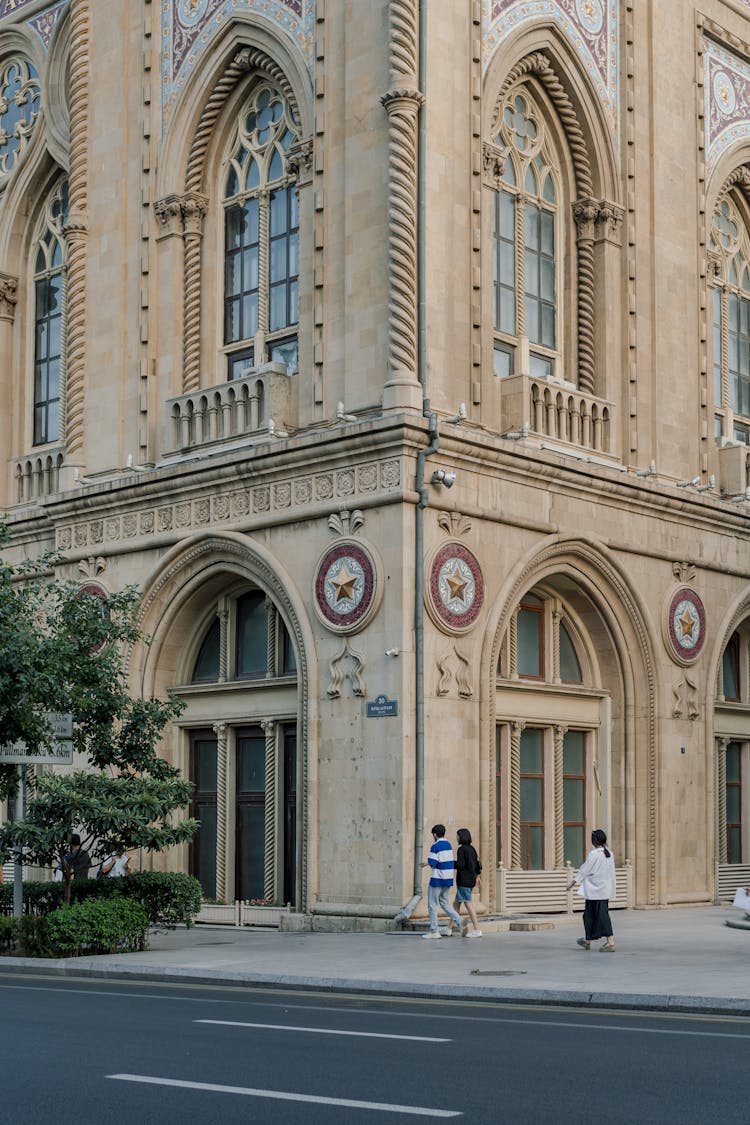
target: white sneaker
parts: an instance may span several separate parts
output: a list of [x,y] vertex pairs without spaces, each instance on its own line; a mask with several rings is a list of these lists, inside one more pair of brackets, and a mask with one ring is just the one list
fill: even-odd
[[440,935],[444,937],[452,937],[452,927],[448,926],[450,927],[445,927],[440,930]]
[[482,931],[478,929],[474,929],[467,932],[466,936],[469,938],[478,938],[482,936]]
[[439,939],[441,936],[440,932],[436,931],[429,931],[421,935],[422,939]]

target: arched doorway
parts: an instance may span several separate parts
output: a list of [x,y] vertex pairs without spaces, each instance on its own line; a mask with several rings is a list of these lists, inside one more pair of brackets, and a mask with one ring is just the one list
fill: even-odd
[[307,767],[308,696],[307,643],[298,603],[266,554],[243,536],[227,535],[176,547],[144,594],[143,631],[153,639],[130,655],[132,674],[140,678],[145,693],[172,693],[183,701],[184,709],[164,750],[196,785],[190,810],[202,826],[181,857],[181,865],[200,879],[205,897],[219,901],[253,900],[304,908],[306,892],[308,800]]
[[716,765],[716,826],[717,896],[722,899],[731,899],[737,886],[750,884],[750,616],[745,609],[730,629],[722,650],[716,685],[714,708],[714,726]]

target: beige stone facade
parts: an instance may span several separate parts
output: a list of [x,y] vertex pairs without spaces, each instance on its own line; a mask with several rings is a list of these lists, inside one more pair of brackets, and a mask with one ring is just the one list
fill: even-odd
[[617,858],[622,900],[644,906],[709,900],[750,878],[750,7],[746,0],[543,0],[162,0],[0,0],[0,495],[18,556],[61,550],[61,574],[107,591],[138,583],[148,644],[127,654],[133,690],[181,695],[187,707],[163,749],[196,783],[199,843],[168,861],[200,875],[209,896],[289,902],[318,926],[343,917],[376,926],[416,895],[433,822],[470,827],[484,862],[484,909],[566,909],[566,862],[579,863],[592,828],[605,827]]

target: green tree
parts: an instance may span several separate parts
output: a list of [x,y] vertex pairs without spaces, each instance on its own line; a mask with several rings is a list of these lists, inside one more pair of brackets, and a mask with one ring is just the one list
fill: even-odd
[[[31,754],[41,752],[55,742],[45,712],[72,713],[74,749],[88,760],[89,769],[65,774],[46,774],[31,779],[25,818],[0,827],[0,862],[21,846],[28,862],[41,866],[62,866],[66,881],[66,901],[70,901],[71,868],[64,862],[75,831],[94,862],[133,847],[159,852],[193,837],[198,822],[178,815],[188,804],[193,786],[156,752],[165,727],[182,711],[181,701],[130,698],[123,659],[124,647],[138,639],[138,592],[132,587],[104,598],[83,592],[77,584],[53,579],[55,558],[48,556],[34,564],[12,565],[0,557],[0,744],[23,741]],[[0,798],[13,793],[17,785],[17,768],[0,765]],[[0,524],[0,544],[8,540],[6,530]]]

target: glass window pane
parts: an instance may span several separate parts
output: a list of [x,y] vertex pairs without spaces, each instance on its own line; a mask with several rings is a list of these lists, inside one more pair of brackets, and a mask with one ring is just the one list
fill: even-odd
[[265,812],[263,803],[240,804],[237,811],[237,840],[239,880],[238,893],[240,898],[245,901],[263,898],[264,887]]
[[737,646],[734,637],[733,637],[725,649],[723,655],[723,693],[726,699],[733,700],[739,700],[738,667],[739,663]]
[[195,796],[216,793],[217,789],[217,747],[215,742],[207,740],[205,741],[196,741],[194,745],[194,770],[193,781],[195,785]]
[[270,232],[272,237],[285,233],[287,229],[287,189],[283,189],[272,193],[270,199]]
[[271,283],[287,279],[287,272],[286,241],[283,239],[278,239],[271,242],[270,249],[270,279]]
[[247,292],[257,289],[259,284],[259,255],[257,247],[253,246],[244,250],[242,254],[243,289]]
[[238,791],[245,793],[265,792],[265,740],[261,737],[247,737],[238,739],[237,750],[237,761],[238,765],[237,776]]
[[729,294],[729,321],[730,329],[735,332],[738,330],[739,324],[739,299],[733,294]]
[[563,681],[577,683],[582,683],[582,675],[580,665],[568,631],[565,625],[561,622],[560,629],[560,676]]
[[288,277],[294,277],[298,276],[299,270],[299,239],[297,233],[290,235],[287,241],[288,255]]
[[288,375],[295,374],[298,370],[298,349],[297,338],[291,340],[278,341],[272,344],[270,350],[270,361],[279,362],[285,364]]
[[527,728],[521,733],[520,750],[520,768],[522,773],[529,774],[541,774],[543,770],[543,733],[541,729],[535,728]]
[[512,245],[500,244],[497,255],[499,268],[498,271],[498,279],[502,284],[511,288],[515,288],[515,256]]
[[508,349],[495,345],[493,352],[493,370],[495,375],[499,377],[508,377],[512,374],[513,368],[513,357],[512,352]]
[[580,867],[585,858],[585,829],[576,825],[565,826],[563,830],[564,852],[564,859],[575,867]]
[[59,313],[61,309],[62,297],[62,279],[58,274],[49,278],[47,285],[47,310],[49,314]]
[[[529,339],[535,343],[541,343],[539,336],[540,319],[539,314],[539,301],[534,297],[527,296],[526,306],[527,320],[527,328]],[[527,275],[527,287],[529,283],[528,274]]]
[[553,348],[555,345],[555,321],[554,306],[546,303],[541,304],[541,338],[538,342],[546,347]]
[[525,242],[526,246],[532,249],[539,249],[539,212],[537,208],[532,205],[527,204],[525,207]]
[[59,357],[61,352],[61,340],[62,320],[61,316],[55,316],[50,319],[49,324],[49,332],[48,355],[51,357]]
[[516,322],[516,309],[515,292],[511,289],[502,289],[500,293],[500,322],[497,326],[501,332],[505,332],[511,335],[515,334]]
[[563,742],[563,771],[565,775],[577,774],[582,776],[585,771],[585,737],[583,731],[570,730],[565,732]]
[[203,803],[196,801],[192,810],[193,815],[199,822],[200,826],[194,838],[195,865],[192,873],[199,879],[204,896],[210,899],[215,897],[216,891],[216,850],[217,828],[217,812],[215,804]]
[[271,331],[276,331],[287,326],[286,290],[286,286],[280,285],[271,289],[270,294],[270,310],[269,325]]
[[211,626],[201,645],[195,664],[192,678],[192,682],[217,682],[219,674],[220,638],[220,627],[218,617]]
[[242,339],[248,339],[253,337],[258,330],[258,297],[257,293],[250,293],[242,299]]
[[726,778],[728,782],[740,782],[740,747],[731,742],[727,747],[726,752]]
[[521,777],[520,781],[521,809],[520,818],[522,822],[539,821],[543,820],[543,790],[542,781],[538,779]]
[[231,250],[239,248],[241,241],[241,237],[242,219],[243,213],[240,207],[235,206],[228,209],[225,214],[225,250]]
[[529,361],[529,370],[531,375],[537,378],[547,378],[551,377],[553,370],[552,361],[544,357],[531,353]]
[[518,671],[521,676],[540,677],[542,672],[541,665],[542,650],[541,639],[542,618],[540,613],[523,609],[519,609],[517,616],[518,654]]
[[239,255],[235,253],[231,253],[227,255],[225,262],[225,292],[226,296],[232,296],[238,294],[241,289],[241,259]]
[[548,174],[544,182],[543,193],[543,198],[547,201],[553,203],[555,202],[556,198],[554,182],[551,174]]
[[544,828],[531,825],[528,829],[529,837],[529,870],[541,870],[544,866]]
[[740,798],[741,790],[739,785],[727,786],[726,801],[726,814],[728,823],[739,823],[741,819],[740,802]]
[[246,246],[259,243],[259,204],[257,198],[252,198],[245,201],[243,212],[243,244]]
[[742,863],[741,834],[741,827],[729,828],[727,834],[728,856],[728,862],[733,863]]
[[585,817],[584,802],[585,786],[582,780],[565,778],[563,782],[564,821],[583,821]]
[[241,339],[240,330],[240,303],[238,299],[225,301],[225,322],[224,343],[232,343]]
[[541,250],[545,255],[554,256],[554,215],[544,210],[541,214]]
[[529,195],[537,195],[537,188],[536,177],[532,166],[530,165],[527,169],[524,182],[524,189]]
[[48,407],[47,435],[46,440],[50,442],[59,440],[60,434],[60,407],[59,398],[55,398],[49,402]]
[[255,591],[239,599],[237,606],[237,674],[239,678],[262,676],[266,675],[268,658],[267,639],[268,621],[264,594]]
[[550,302],[554,302],[555,292],[554,260],[544,257],[541,261],[541,295],[543,299]]
[[500,192],[497,197],[497,203],[498,221],[497,219],[498,233],[503,239],[513,241],[515,236],[515,206],[514,197],[510,194],[506,192]]

